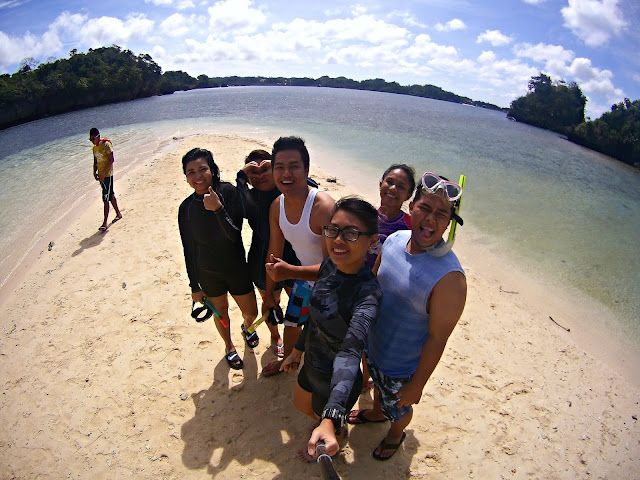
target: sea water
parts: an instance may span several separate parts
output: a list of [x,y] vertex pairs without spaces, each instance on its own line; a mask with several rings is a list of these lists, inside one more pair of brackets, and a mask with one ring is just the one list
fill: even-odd
[[171,144],[173,138],[199,133],[227,133],[272,141],[280,135],[298,135],[304,137],[312,154],[312,161],[360,189],[375,190],[384,169],[392,163],[410,163],[418,173],[430,170],[456,180],[461,173],[467,176],[462,215],[466,223],[460,233],[493,251],[508,255],[536,275],[543,275],[553,284],[570,286],[614,310],[624,335],[640,345],[640,258],[637,240],[640,236],[640,172],[620,162],[571,143],[558,134],[507,120],[503,113],[467,106],[409,96],[351,90],[304,87],[236,87],[190,91],[93,108],[48,118],[0,131],[0,289],[22,259],[58,219],[100,194],[91,174],[92,160],[88,129],[95,125],[114,142],[117,178]]

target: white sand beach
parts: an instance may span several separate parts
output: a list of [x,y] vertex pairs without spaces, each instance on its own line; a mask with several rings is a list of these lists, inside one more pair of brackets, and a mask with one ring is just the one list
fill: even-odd
[[[260,326],[261,344],[254,352],[247,348],[240,331],[241,315],[231,301],[232,336],[245,363],[244,371],[229,370],[224,358],[224,345],[211,321],[197,324],[190,316],[191,301],[177,222],[178,205],[191,191],[182,174],[180,157],[194,146],[211,149],[224,179],[233,182],[246,154],[256,148],[272,148],[255,140],[225,135],[199,135],[179,138],[141,166],[116,180],[116,190],[124,218],[103,234],[97,231],[103,212],[97,188],[94,202],[69,224],[60,227],[52,249],[43,249],[11,291],[2,292],[0,343],[0,479],[266,479],[320,478],[319,466],[298,461],[296,451],[307,444],[310,422],[290,403],[295,374],[263,378],[260,369],[274,358],[266,326]],[[582,303],[555,304],[552,292],[534,292],[548,297],[550,302],[535,302],[515,277],[501,276],[488,267],[480,249],[467,242],[461,229],[455,249],[467,274],[469,289],[466,309],[416,409],[403,446],[389,462],[378,462],[370,455],[387,430],[387,423],[350,427],[349,438],[333,463],[343,479],[634,479],[640,477],[640,387],[628,374],[597,357],[575,339]],[[311,154],[311,174],[333,198],[359,193],[377,206],[377,184],[365,192],[356,192],[338,175],[337,184],[325,181],[331,175],[315,168]],[[372,405],[371,393],[361,396],[360,406]],[[247,243],[252,233],[245,221],[244,236]],[[626,365],[626,371],[637,371],[638,365]]]

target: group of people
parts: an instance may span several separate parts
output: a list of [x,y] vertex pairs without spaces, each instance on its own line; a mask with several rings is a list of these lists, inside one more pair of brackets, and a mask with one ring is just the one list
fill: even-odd
[[[222,180],[211,151],[195,147],[182,157],[183,172],[194,191],[179,207],[178,219],[193,305],[200,303],[210,308],[217,329],[225,343],[225,360],[231,369],[243,369],[243,363],[231,339],[228,297],[230,293],[242,313],[241,333],[249,349],[258,347],[259,335],[251,327],[258,315],[254,286],[259,290],[270,336],[270,347],[278,358],[264,367],[261,374],[266,377],[289,371],[298,373],[293,395],[294,406],[317,423],[301,456],[312,460],[318,442],[325,443],[328,455],[336,455],[347,424],[390,421],[388,433],[372,453],[377,460],[389,460],[402,444],[412,415],[412,405],[419,403],[424,387],[440,359],[448,339],[462,313],[466,299],[466,281],[462,267],[443,236],[453,218],[461,222],[455,211],[462,187],[428,171],[416,185],[414,168],[404,164],[391,165],[381,177],[379,209],[355,195],[335,201],[309,178],[309,154],[302,138],[291,136],[277,139],[271,153],[258,149],[247,155],[244,166],[237,174],[235,186]],[[352,410],[370,376],[374,386],[374,407],[366,410]],[[244,217],[252,229],[251,247],[246,257],[241,235]],[[290,298],[284,312],[279,304],[283,287]],[[401,207],[410,199],[408,214]],[[277,326],[283,323],[282,337]]]

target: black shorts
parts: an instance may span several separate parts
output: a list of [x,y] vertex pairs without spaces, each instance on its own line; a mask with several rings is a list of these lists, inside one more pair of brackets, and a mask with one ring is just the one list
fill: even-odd
[[102,191],[102,196],[103,202],[106,202],[112,200],[114,196],[113,183],[113,176],[109,176],[104,178],[104,180],[100,182]]
[[248,294],[254,290],[253,284],[251,280],[248,267],[246,263],[242,261],[233,272],[226,273],[214,272],[199,270],[199,282],[201,287],[205,294],[211,298],[221,296],[227,293],[238,296]]
[[[298,384],[304,390],[312,394],[312,407],[314,412],[320,417],[330,397],[331,374],[326,374],[319,372],[312,367],[308,367],[305,363],[298,374]],[[363,382],[362,372],[358,370],[357,376],[345,407],[346,412],[350,412],[357,401],[361,393]]]

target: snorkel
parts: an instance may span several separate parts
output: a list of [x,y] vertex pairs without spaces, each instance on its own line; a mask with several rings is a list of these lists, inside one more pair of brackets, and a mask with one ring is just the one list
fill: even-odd
[[[455,242],[456,233],[458,224],[462,226],[463,221],[459,214],[461,207],[462,195],[466,180],[466,175],[460,175],[459,184],[454,184],[448,181],[443,177],[439,177],[428,172],[423,175],[423,186],[428,193],[437,194],[438,191],[442,191],[442,197],[448,200],[451,196],[456,198],[449,200],[452,204],[451,221],[447,241],[442,241],[436,245],[428,248],[424,251],[433,257],[442,257],[450,252]],[[425,177],[433,183],[430,187],[425,181]]]

